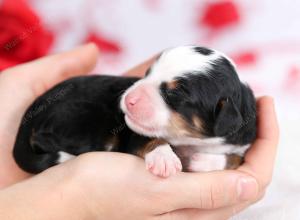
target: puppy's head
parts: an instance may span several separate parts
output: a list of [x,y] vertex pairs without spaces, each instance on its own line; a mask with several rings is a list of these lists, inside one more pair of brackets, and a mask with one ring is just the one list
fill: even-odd
[[154,64],[149,69],[145,77],[137,82],[124,93],[121,102],[121,108],[124,112],[127,125],[134,131],[145,136],[164,138],[168,140],[175,139],[183,139],[189,137],[203,139],[211,137],[224,137],[238,132],[244,125],[245,117],[251,117],[255,112],[255,101],[251,90],[240,82],[233,64],[226,56],[219,52],[207,48],[192,46],[184,46],[174,48],[164,51]]

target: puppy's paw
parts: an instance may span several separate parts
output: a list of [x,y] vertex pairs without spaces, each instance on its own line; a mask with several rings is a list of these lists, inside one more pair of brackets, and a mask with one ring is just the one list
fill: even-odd
[[146,154],[145,156],[146,168],[152,173],[157,176],[164,177],[168,177],[177,173],[181,171],[182,169],[182,165],[180,160],[177,156],[173,151],[171,147],[167,144],[156,147],[153,151],[152,151]]

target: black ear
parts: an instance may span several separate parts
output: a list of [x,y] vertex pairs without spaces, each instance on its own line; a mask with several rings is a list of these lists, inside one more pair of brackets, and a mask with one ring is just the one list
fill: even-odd
[[241,128],[243,121],[243,119],[239,110],[231,98],[223,98],[221,99],[220,99],[216,107],[215,111],[215,115],[214,134],[217,136],[225,136],[231,134],[231,133],[236,131],[240,128]]

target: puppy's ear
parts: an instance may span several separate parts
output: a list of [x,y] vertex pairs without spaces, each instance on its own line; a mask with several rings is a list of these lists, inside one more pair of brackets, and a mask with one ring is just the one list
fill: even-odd
[[221,99],[220,99],[216,107],[215,111],[215,115],[214,134],[217,136],[225,136],[231,133],[236,131],[242,126],[243,120],[243,119],[239,110],[231,98],[223,98]]

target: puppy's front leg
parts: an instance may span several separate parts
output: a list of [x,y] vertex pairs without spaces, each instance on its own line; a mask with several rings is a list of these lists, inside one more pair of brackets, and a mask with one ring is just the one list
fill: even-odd
[[148,142],[141,148],[135,154],[145,159],[146,167],[150,172],[157,176],[164,177],[168,177],[177,173],[181,171],[182,170],[182,166],[181,162],[179,158],[173,151],[170,145],[165,141],[161,139],[152,139],[152,140]]
[[176,154],[173,151],[170,145],[168,144],[163,144],[165,145],[160,145],[158,146],[153,150],[145,155],[146,168],[155,175],[162,177],[168,177],[177,173],[181,171],[182,169],[182,165],[180,160]]

